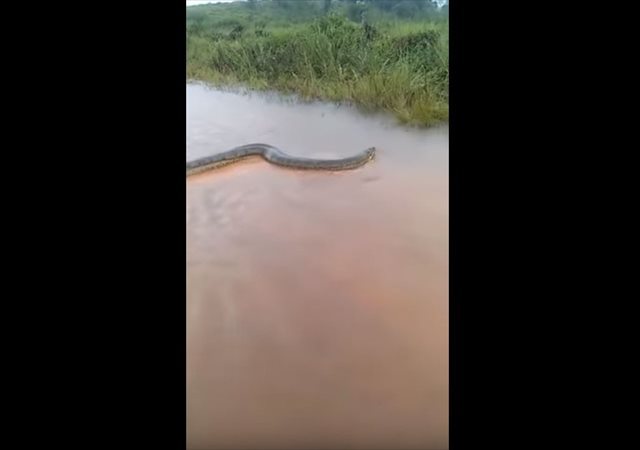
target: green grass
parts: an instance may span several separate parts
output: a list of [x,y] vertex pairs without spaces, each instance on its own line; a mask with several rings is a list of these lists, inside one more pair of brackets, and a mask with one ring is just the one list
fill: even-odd
[[243,86],[258,90],[272,90],[296,94],[302,98],[351,103],[367,110],[392,112],[401,122],[421,126],[428,126],[448,120],[448,22],[444,20],[400,20],[381,13],[367,27],[349,20],[339,9],[324,17],[319,9],[308,8],[292,16],[297,19],[284,24],[273,5],[259,5],[252,10],[241,4],[226,4],[204,7],[189,16],[188,8],[187,39],[187,77],[220,86]]

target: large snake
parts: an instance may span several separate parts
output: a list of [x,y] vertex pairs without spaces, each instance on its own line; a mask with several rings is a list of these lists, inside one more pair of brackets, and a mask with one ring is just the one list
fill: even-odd
[[187,163],[186,167],[187,171],[187,176],[197,173],[227,165],[251,156],[261,156],[267,161],[271,163],[289,168],[311,170],[323,170],[334,171],[352,169],[357,168],[365,164],[373,158],[375,154],[375,148],[371,147],[353,156],[339,159],[329,159],[325,160],[290,156],[286,154],[277,148],[266,144],[255,143],[236,147],[230,150],[216,154],[212,156],[204,157]]

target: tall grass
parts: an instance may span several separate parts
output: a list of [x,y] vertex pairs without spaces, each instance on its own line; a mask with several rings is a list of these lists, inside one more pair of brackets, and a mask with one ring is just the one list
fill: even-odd
[[432,22],[383,21],[370,25],[357,24],[336,12],[310,21],[282,26],[268,26],[259,20],[225,19],[219,17],[215,26],[199,26],[194,29],[193,20],[187,34],[187,74],[189,78],[199,79],[221,85],[243,85],[256,89],[273,89],[289,93],[295,93],[306,99],[319,99],[352,103],[368,110],[385,110],[394,113],[402,122],[426,126],[448,119],[448,24],[442,21]]

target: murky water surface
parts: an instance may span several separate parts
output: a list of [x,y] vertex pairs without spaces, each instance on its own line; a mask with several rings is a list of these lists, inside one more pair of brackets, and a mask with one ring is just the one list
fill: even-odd
[[390,118],[365,116],[352,109],[324,104],[298,104],[256,94],[248,96],[212,90],[200,85],[187,84],[187,156],[189,160],[253,142],[273,144],[288,153],[311,157],[342,157],[374,145],[378,150],[376,160],[360,169],[338,173],[300,172],[275,167],[257,158],[187,179],[187,384],[188,443],[189,449],[390,449],[447,449],[448,441],[448,129],[420,130],[399,127]]

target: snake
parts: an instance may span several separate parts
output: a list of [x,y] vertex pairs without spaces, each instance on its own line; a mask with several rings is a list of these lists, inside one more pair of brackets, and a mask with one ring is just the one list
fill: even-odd
[[228,165],[252,156],[260,156],[267,161],[272,164],[288,168],[304,170],[319,170],[336,171],[354,169],[362,166],[374,158],[376,147],[368,148],[352,156],[339,159],[322,159],[306,158],[288,155],[278,148],[267,144],[255,143],[236,147],[226,151],[191,161],[186,163],[187,176]]

